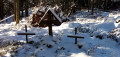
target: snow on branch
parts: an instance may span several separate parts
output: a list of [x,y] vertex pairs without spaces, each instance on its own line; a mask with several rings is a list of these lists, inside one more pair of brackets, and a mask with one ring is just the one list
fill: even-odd
[[8,17],[3,19],[4,20],[0,20],[0,23],[14,16],[15,15],[12,15]]

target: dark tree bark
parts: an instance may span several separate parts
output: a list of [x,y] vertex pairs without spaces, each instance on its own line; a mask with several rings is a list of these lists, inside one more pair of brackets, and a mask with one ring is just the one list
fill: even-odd
[[94,0],[91,0],[91,10],[92,10],[91,14],[93,15],[94,11]]
[[77,12],[76,11],[76,0],[73,0],[72,12],[73,13]]
[[88,0],[88,13],[91,7],[91,3],[90,5],[91,1],[92,0]]
[[23,10],[24,12],[23,2],[24,4],[23,0],[19,0],[21,1],[21,6],[20,4],[21,7],[22,15],[20,16],[24,17],[24,13]]
[[101,1],[99,0],[97,2],[97,7],[99,10],[101,3]]
[[105,0],[105,7],[104,8],[106,12],[107,9],[107,2],[109,1]]
[[3,14],[4,16],[3,11],[3,0],[0,0],[0,18],[2,21],[3,18]]
[[28,0],[25,0],[25,16],[28,17]]
[[81,2],[82,4],[81,0],[77,0],[78,3],[76,4],[79,6],[77,6],[80,11],[81,9]]
[[14,0],[14,16],[13,21],[16,21],[16,0]]

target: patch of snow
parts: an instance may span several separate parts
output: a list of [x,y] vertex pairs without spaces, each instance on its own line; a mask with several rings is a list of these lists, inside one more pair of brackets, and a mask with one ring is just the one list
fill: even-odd
[[75,54],[77,53],[70,54],[72,55],[69,57],[92,57],[87,55],[83,52],[80,53]]
[[106,23],[97,24],[96,27],[97,28],[101,30],[108,31],[110,31],[115,28],[115,24],[112,22],[104,22]]

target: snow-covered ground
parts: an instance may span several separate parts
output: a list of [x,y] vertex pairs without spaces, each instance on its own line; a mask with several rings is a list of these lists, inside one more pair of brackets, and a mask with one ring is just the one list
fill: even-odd
[[[18,48],[14,51],[12,51],[12,49],[3,56],[6,57],[12,57],[10,56],[19,57],[120,57],[120,37],[120,27],[119,23],[115,23],[120,19],[120,12],[116,11],[110,12],[105,12],[99,11],[101,12],[96,13],[93,15],[89,15],[89,13],[85,11],[79,11],[73,16],[75,19],[68,22],[65,22],[63,23],[59,26],[53,26],[53,37],[50,37],[48,34],[48,27],[44,28],[39,28],[31,27],[29,23],[28,25],[27,19],[30,19],[30,17],[26,19],[24,17],[21,21],[17,26],[15,26],[15,22],[13,22],[9,24],[0,24],[0,44],[1,46],[8,45],[5,43],[10,42],[18,41],[21,42],[25,42],[25,36],[22,36],[16,34],[19,32],[23,32],[25,31],[24,26],[26,23],[28,27],[28,32],[31,32],[36,34],[37,35],[29,36],[29,44],[24,44]],[[75,35],[74,28],[76,27],[78,28],[78,32],[77,34],[78,36],[82,36],[85,38],[83,39],[78,39],[78,44],[74,44],[75,39],[73,39],[66,36],[69,35]],[[1,54],[1,50],[0,52]]]

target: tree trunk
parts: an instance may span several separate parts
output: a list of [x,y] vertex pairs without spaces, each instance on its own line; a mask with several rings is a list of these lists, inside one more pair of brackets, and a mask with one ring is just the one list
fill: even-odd
[[91,14],[93,15],[94,11],[94,0],[91,0],[91,10],[92,10]]
[[82,7],[81,2],[82,4],[81,0],[78,0],[78,4],[77,2],[78,5],[78,9],[81,10],[81,5]]
[[107,9],[107,0],[105,0],[105,7],[104,8],[106,12]]
[[16,21],[16,25],[17,24],[19,23],[20,15],[19,2],[19,0],[14,0],[15,6],[14,4],[15,8],[14,13],[15,11],[14,15],[16,15],[14,17]]
[[25,0],[25,16],[28,17],[28,0]]
[[90,2],[92,1],[88,0],[88,13],[89,11],[91,6]]
[[56,2],[59,6],[59,0],[56,0]]
[[24,11],[23,7],[24,9],[23,4],[23,0],[21,0],[21,6],[22,10],[21,8],[22,13],[22,17],[24,17],[24,12],[22,11]]
[[16,0],[14,0],[14,16],[13,20],[15,23],[16,19]]
[[99,0],[97,2],[97,7],[99,10],[101,3],[101,1]]
[[2,21],[3,18],[3,14],[4,16],[3,11],[3,0],[0,0],[0,18]]

